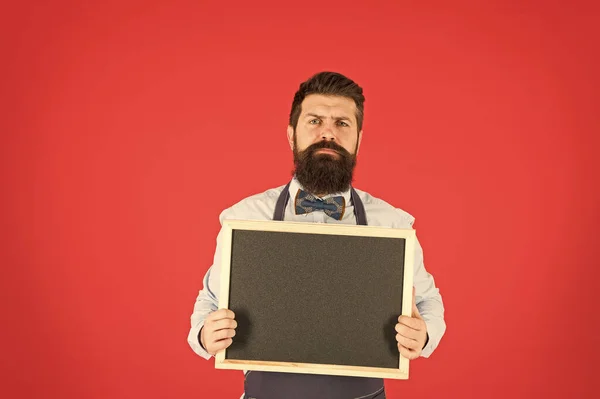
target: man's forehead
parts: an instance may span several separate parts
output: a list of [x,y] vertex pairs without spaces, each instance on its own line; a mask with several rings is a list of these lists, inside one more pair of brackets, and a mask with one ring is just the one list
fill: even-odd
[[338,96],[328,96],[316,94],[312,94],[305,98],[302,104],[302,114],[313,113],[324,114],[335,114],[338,116],[348,116],[346,117],[354,116],[356,111],[356,106],[353,100],[350,98]]

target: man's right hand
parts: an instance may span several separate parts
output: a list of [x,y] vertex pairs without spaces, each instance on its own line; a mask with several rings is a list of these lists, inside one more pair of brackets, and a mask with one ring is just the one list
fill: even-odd
[[230,346],[233,341],[232,339],[235,335],[235,328],[237,327],[237,323],[234,319],[235,315],[234,312],[228,309],[220,309],[209,314],[205,320],[205,324],[201,330],[200,339],[202,345],[208,353],[214,356],[217,352]]

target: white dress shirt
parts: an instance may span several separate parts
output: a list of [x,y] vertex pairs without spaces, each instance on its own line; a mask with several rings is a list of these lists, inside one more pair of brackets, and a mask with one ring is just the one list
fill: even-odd
[[[417,307],[427,326],[429,341],[421,353],[421,357],[429,357],[438,345],[446,329],[444,318],[444,307],[441,296],[432,276],[426,270],[423,263],[423,250],[416,239],[414,262],[414,282]],[[188,337],[188,343],[197,354],[206,359],[211,356],[199,343],[199,333],[208,314],[218,309],[218,301],[220,288],[222,231],[218,235],[213,264],[203,278],[203,289],[199,291],[191,317],[191,327]],[[221,213],[220,218],[221,225],[225,219],[249,220],[272,220],[277,200],[285,186],[284,185],[244,199]],[[409,214],[363,191],[355,189],[364,205],[368,225],[398,228],[412,228],[415,219]],[[302,188],[298,181],[294,178],[289,186],[290,198],[286,207],[284,217],[285,221],[316,223],[357,224],[350,198],[350,191],[328,195],[321,198],[339,195],[345,196],[346,208],[342,220],[337,220],[327,216],[322,210],[296,216],[294,201],[297,191]]]

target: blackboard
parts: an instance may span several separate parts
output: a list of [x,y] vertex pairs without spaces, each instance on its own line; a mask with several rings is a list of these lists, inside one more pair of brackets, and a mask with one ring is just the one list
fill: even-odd
[[412,307],[412,280],[415,231],[411,229],[397,229],[367,226],[301,223],[273,221],[227,221],[223,225],[223,242],[220,308],[229,308],[235,313],[238,324],[232,346],[216,355],[215,367],[220,368],[404,379],[408,377],[408,360],[400,355],[396,345],[394,327],[400,314],[410,315]]

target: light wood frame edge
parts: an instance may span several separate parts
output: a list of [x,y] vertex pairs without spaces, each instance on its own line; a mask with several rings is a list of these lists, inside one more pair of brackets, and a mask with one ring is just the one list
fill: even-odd
[[[221,268],[219,301],[218,306],[219,309],[228,309],[229,305],[229,292],[230,284],[231,262],[231,248],[233,231],[233,227],[228,221],[224,221],[222,228]],[[225,361],[225,350],[220,350],[215,357],[215,367]]]
[[379,378],[400,379],[407,379],[409,375],[398,369],[370,367],[339,365],[313,364],[307,363],[281,362],[234,360],[230,359],[218,364],[215,364],[215,368],[221,369],[277,372],[311,374],[323,374],[343,376]]

